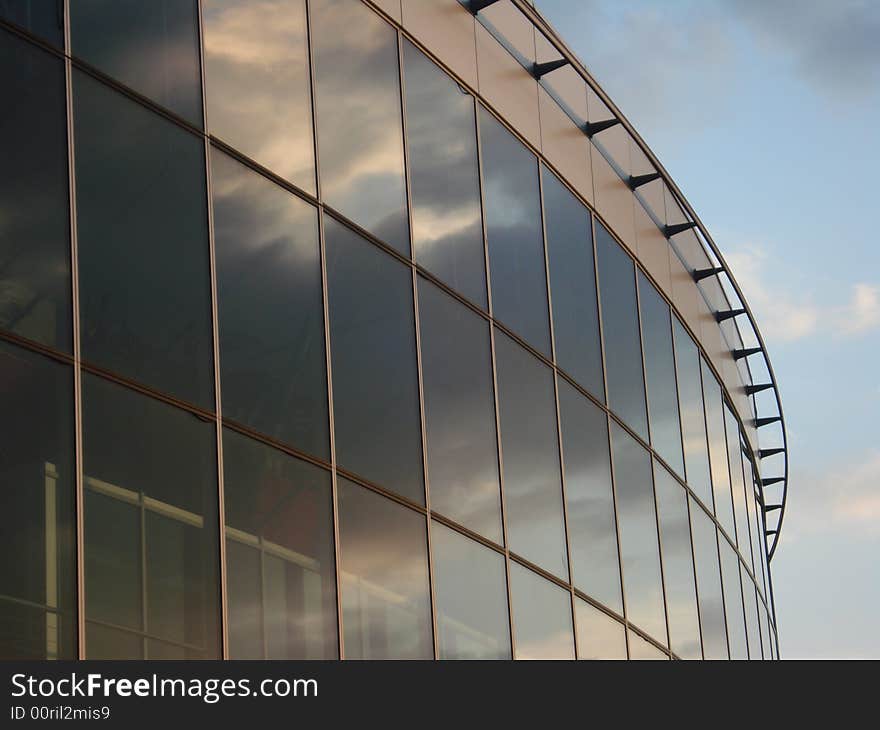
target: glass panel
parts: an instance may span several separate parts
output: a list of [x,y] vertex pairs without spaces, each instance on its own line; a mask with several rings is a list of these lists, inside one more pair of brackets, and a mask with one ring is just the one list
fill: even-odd
[[196,0],[152,0],[146,3],[139,0],[76,0],[70,3],[71,42],[73,54],[134,90],[176,113],[198,128],[202,127],[202,97],[198,29],[198,4]]
[[756,502],[754,496],[754,487],[752,471],[752,463],[744,452],[742,456],[743,462],[743,474],[746,497],[745,497],[747,513],[751,537],[751,563],[749,564],[759,583],[760,579],[759,576],[761,571],[759,539],[757,531],[757,523],[755,517]]
[[89,374],[83,374],[83,444],[85,504],[86,616],[172,643],[189,658],[219,658],[219,562],[215,431],[213,423]]
[[726,539],[719,538],[719,542],[721,553],[722,576],[726,617],[731,659],[748,659],[748,652],[744,616],[743,597],[739,574],[739,561],[735,552]]
[[760,627],[758,623],[758,606],[755,586],[744,567],[740,564],[741,582],[743,591],[746,625],[748,641],[749,659],[762,659],[762,649],[760,633]]
[[680,657],[687,659],[702,659],[702,654],[690,526],[686,492],[659,463],[654,463],[655,484],[660,530],[663,570],[671,650]]
[[639,340],[639,322],[634,267],[633,261],[597,220],[595,225],[607,378],[609,406],[647,442],[648,434],[641,346]]
[[70,367],[4,342],[0,341],[0,508],[4,529],[0,530],[0,550],[5,557],[0,566],[0,655],[5,659],[72,659],[76,657],[75,608],[75,531],[73,374]]
[[[13,23],[56,46],[64,47],[64,33],[63,2],[56,0],[0,0],[0,18]],[[0,62],[0,68],[6,67],[6,63]],[[36,121],[36,116],[30,118]]]
[[517,659],[575,659],[572,628],[571,600],[569,592],[515,562],[510,563],[510,586]]
[[434,580],[440,655],[441,659],[511,659],[509,624],[504,556],[487,548],[436,522],[432,522],[432,546],[434,558]]
[[6,110],[0,117],[0,157],[4,171],[0,179],[0,328],[67,352],[71,352],[71,307],[67,145],[64,66],[61,60],[0,29],[0,93],[7,101]]
[[556,357],[557,363],[581,385],[603,401],[605,396],[603,378],[591,224],[590,213],[548,169],[542,166],[544,207]]
[[769,646],[769,638],[767,626],[767,619],[765,609],[763,603],[759,600],[758,611],[758,617],[761,636],[764,649],[764,659],[766,660],[771,658],[771,653],[765,648]]
[[628,619],[655,638],[664,643],[667,639],[656,514],[650,455],[636,441],[617,424],[612,424],[612,450],[617,500],[623,580]]
[[687,482],[698,497],[711,509],[712,505],[712,494],[700,372],[700,357],[696,345],[677,318],[673,317],[673,329],[676,365],[678,377],[679,399]]
[[638,280],[644,354],[645,361],[651,440],[654,449],[679,475],[684,476],[684,466],[671,325],[669,306],[643,274],[639,271]]
[[338,464],[424,505],[423,474],[411,273],[409,269],[331,218],[325,216],[325,228],[336,445]]
[[560,577],[568,577],[553,380],[551,370],[505,335],[496,331],[496,348],[504,491],[508,538],[511,550]]
[[421,277],[418,284],[423,387],[424,392],[428,470],[432,509],[452,519],[497,543],[503,543],[497,446],[489,329],[486,322],[463,305]]
[[394,29],[358,0],[311,0],[316,88],[316,109],[320,150],[321,182],[324,200],[359,225],[404,254],[410,253],[405,180],[397,35]]
[[715,512],[720,524],[730,536],[735,534],[733,507],[731,495],[722,395],[720,385],[702,357],[701,362],[707,431],[709,447]]
[[89,660],[123,659],[134,660],[144,659],[144,641],[143,637],[130,632],[112,628],[92,622],[86,622],[86,644]]
[[341,477],[338,481],[340,560],[343,618],[346,658],[373,659],[427,659],[433,656],[425,517]]
[[330,473],[225,428],[223,438],[230,654],[232,658],[301,659],[324,659],[337,657],[336,598]]
[[665,653],[633,631],[628,631],[629,649],[631,660],[669,660],[669,658]]
[[742,452],[738,422],[725,402],[724,413],[725,419],[728,457],[736,531],[735,539],[741,554],[748,560],[750,553],[750,547],[749,532],[742,464]]
[[538,171],[536,158],[488,112],[480,107],[480,127],[484,190],[493,315],[549,358],[551,352]]
[[470,95],[409,42],[404,41],[408,154],[412,203],[414,258],[443,281],[485,309],[487,305],[485,267],[476,136],[474,101]]
[[82,73],[73,72],[76,151],[77,213],[82,347],[83,359],[213,411],[214,397],[209,256],[206,204],[204,145],[200,139]]
[[724,611],[715,524],[695,501],[690,498],[690,513],[701,624],[704,655],[705,659],[728,659],[728,652]]
[[577,645],[578,659],[604,659],[625,660],[627,656],[626,638],[624,626],[613,618],[579,598],[575,598],[575,604],[577,635]]
[[243,423],[273,438],[330,461],[321,268],[316,209],[215,149],[211,152],[220,347],[220,366],[224,416]]
[[311,193],[315,193],[315,166],[305,0],[206,0],[203,4],[207,117],[209,131],[275,173]]
[[613,488],[611,477],[607,417],[604,411],[594,405],[562,378],[558,378],[560,414],[563,445],[563,455],[569,539],[572,565],[572,580],[577,587],[597,600],[622,614],[621,589]]

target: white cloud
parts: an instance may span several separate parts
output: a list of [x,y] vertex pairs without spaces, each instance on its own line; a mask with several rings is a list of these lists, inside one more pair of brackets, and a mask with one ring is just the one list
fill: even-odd
[[844,333],[851,335],[861,334],[877,327],[880,323],[880,287],[858,282],[853,288],[852,298],[849,304],[841,309],[838,314],[840,327]]

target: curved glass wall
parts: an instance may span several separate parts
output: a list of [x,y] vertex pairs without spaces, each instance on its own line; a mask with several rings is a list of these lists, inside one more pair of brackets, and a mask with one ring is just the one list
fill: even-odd
[[[648,270],[545,159],[407,35],[358,0],[195,0],[191,3],[71,3],[69,55],[35,41],[59,45],[51,20],[0,13],[0,91],[22,100],[1,122],[0,146],[16,173],[0,185],[0,409],[3,545],[27,562],[0,570],[0,657],[249,658],[772,658],[776,651],[760,489],[738,415],[710,364]],[[84,553],[76,555],[76,525],[84,526]],[[226,600],[221,601],[220,562],[225,560]]]

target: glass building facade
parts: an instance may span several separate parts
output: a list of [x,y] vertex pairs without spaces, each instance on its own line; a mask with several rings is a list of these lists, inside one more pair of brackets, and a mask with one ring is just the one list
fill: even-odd
[[0,431],[0,655],[4,658],[771,659],[778,653],[768,554],[772,554],[766,454],[783,450],[756,440],[759,406],[743,342],[733,317],[710,315],[733,308],[723,287],[701,281],[700,250],[678,241],[683,208],[664,178],[650,175],[622,125],[590,126],[612,110],[569,62],[554,65],[553,34],[529,3],[501,0],[479,10],[455,0],[49,0],[0,3]]

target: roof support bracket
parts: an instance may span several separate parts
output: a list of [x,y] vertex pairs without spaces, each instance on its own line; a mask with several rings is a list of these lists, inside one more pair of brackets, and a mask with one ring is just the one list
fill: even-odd
[[620,119],[615,118],[594,122],[586,122],[582,130],[591,138],[595,135],[620,123]]
[[732,353],[734,360],[739,360],[761,352],[762,352],[762,347],[750,347],[752,348],[733,349]]
[[697,224],[695,221],[687,221],[682,223],[672,224],[664,226],[663,231],[666,238],[670,238],[673,236],[691,229],[695,228]]
[[769,448],[767,449],[760,449],[758,453],[759,458],[762,459],[784,452],[786,448]]
[[757,418],[754,421],[755,426],[758,428],[775,423],[779,422],[782,420],[781,416],[773,416],[769,417],[765,417]]
[[737,309],[726,310],[720,311],[715,311],[715,317],[716,321],[720,323],[728,319],[731,319],[747,312],[744,308],[739,308]]
[[557,60],[539,63],[535,63],[532,67],[532,73],[535,78],[539,80],[545,75],[553,71],[563,67],[569,64],[568,59],[563,58]]
[[761,486],[764,487],[768,486],[785,481],[785,477],[775,477],[771,478],[767,478],[761,479]]
[[698,281],[715,276],[725,271],[724,267],[710,267],[712,268],[700,269],[696,269],[692,271],[692,275],[695,281],[700,282]]
[[482,10],[498,1],[496,0],[469,0],[466,4],[467,9],[474,15],[477,15]]
[[746,385],[744,389],[747,395],[752,395],[774,387],[774,383],[762,383],[760,384]]
[[635,190],[640,187],[661,178],[661,174],[658,172],[654,172],[645,174],[628,177],[628,184],[631,190]]

